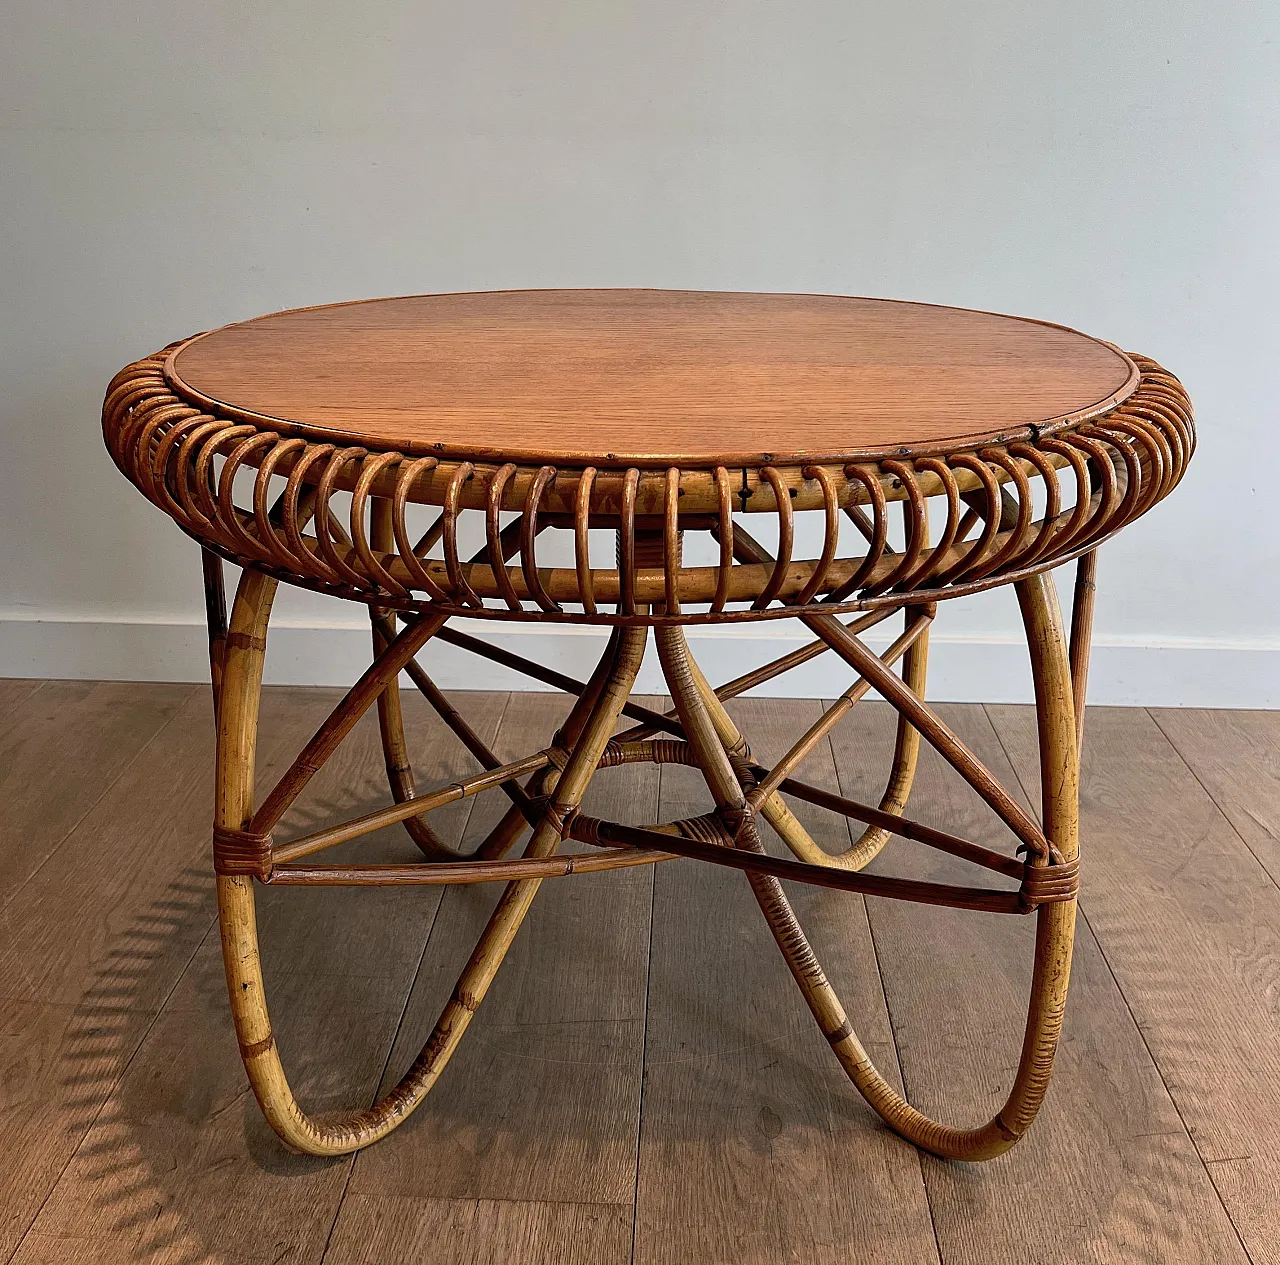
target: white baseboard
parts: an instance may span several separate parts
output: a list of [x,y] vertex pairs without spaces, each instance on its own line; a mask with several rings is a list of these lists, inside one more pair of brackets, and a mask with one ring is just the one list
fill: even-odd
[[[1101,637],[1095,644],[1089,684],[1090,704],[1178,707],[1280,708],[1280,643]],[[157,681],[206,681],[206,642],[202,624],[22,619],[0,619],[0,676]],[[928,696],[937,701],[1026,702],[1032,698],[1026,651],[1016,637],[950,637],[939,631],[932,638]],[[278,684],[349,685],[368,664],[369,633],[362,628],[285,625],[272,626],[267,661],[266,680]],[[585,677],[604,640],[603,630],[582,626],[553,629],[475,620],[467,627],[481,637],[575,677]],[[696,656],[715,681],[727,680],[807,642],[808,637],[789,621],[751,629],[695,630],[689,634]],[[444,688],[538,689],[537,682],[439,642],[426,650],[421,661]],[[780,697],[830,697],[849,685],[850,672],[830,655],[824,655],[759,690]],[[640,680],[641,691],[663,691],[651,646]],[[888,639],[870,638],[870,644],[880,649]]]

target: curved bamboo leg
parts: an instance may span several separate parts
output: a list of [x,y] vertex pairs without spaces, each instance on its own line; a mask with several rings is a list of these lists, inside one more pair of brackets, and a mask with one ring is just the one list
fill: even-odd
[[[856,1088],[891,1128],[916,1145],[944,1158],[975,1161],[994,1157],[1009,1149],[1029,1127],[1044,1100],[1061,1029],[1069,979],[1076,909],[1075,901],[1045,904],[1038,911],[1033,975],[1023,1047],[1013,1086],[1001,1110],[986,1125],[960,1129],[934,1121],[910,1105],[880,1075],[861,1044],[777,880],[763,875],[750,875],[751,886],[788,965],[825,1037]],[[1078,852],[1078,758],[1070,667],[1056,595],[1049,577],[1040,575],[1018,582],[1017,590],[1032,661],[1038,718],[1044,827],[1048,839],[1069,862]],[[664,670],[687,735],[719,806],[733,809],[742,796],[727,785],[732,767],[714,726],[681,637],[659,640]],[[739,838],[739,846],[763,850],[749,817]]]
[[1085,708],[1096,588],[1097,548],[1079,557],[1077,563],[1070,632],[1070,658],[1076,715],[1077,746],[1082,749],[1085,723]]
[[[387,1135],[419,1104],[438,1079],[488,989],[541,883],[536,879],[509,882],[425,1046],[403,1079],[372,1107],[322,1119],[306,1115],[290,1089],[272,1033],[259,954],[252,880],[245,875],[217,876],[220,927],[229,996],[240,1049],[252,1089],[268,1122],[289,1147],[315,1155],[338,1155],[362,1148]],[[255,747],[265,638],[276,581],[248,570],[242,579],[232,616],[218,710],[216,822],[224,828],[243,829],[252,817]],[[573,748],[525,855],[544,856],[554,852],[561,838],[563,823],[580,801],[634,682],[643,652],[645,629],[628,629],[612,643],[601,686],[581,723]]]
[[[691,688],[701,701],[702,710],[724,749],[731,757],[746,758],[749,751],[748,744],[694,659],[689,654],[683,632],[677,626],[669,629],[656,630],[655,637],[666,674],[668,660],[674,665],[679,659],[683,659]],[[822,850],[803,825],[794,815],[780,794],[774,792],[765,801],[761,812],[790,849],[803,860],[824,864],[832,860],[831,855]],[[682,726],[686,720],[681,713]]]
[[[416,796],[416,784],[404,732],[403,713],[398,673],[390,678],[377,701],[378,721],[388,783],[395,802],[401,803]],[[430,860],[458,860],[460,854],[444,842],[429,825],[425,817],[405,819],[401,824],[422,853]],[[370,538],[373,549],[386,553],[394,553],[396,549],[391,513],[391,502],[385,498],[370,498]],[[370,607],[373,652],[375,660],[389,644],[379,624],[390,612]]]
[[[903,715],[899,714],[895,737],[895,746],[889,779],[879,805],[880,811],[900,816],[905,812],[917,769],[921,735]],[[839,854],[824,854],[821,863],[859,871],[878,855],[893,835],[883,827],[867,826],[850,848]],[[929,632],[927,628],[907,650],[902,663],[902,679],[915,693],[923,698],[926,688]],[[909,623],[912,608],[906,607],[906,616]]]
[[[830,853],[823,849],[791,811],[782,796],[775,792],[766,799],[762,814],[793,854],[803,861],[856,871],[865,867],[883,848],[892,836],[890,832],[878,827],[868,826],[851,846],[841,853]],[[880,810],[901,816],[906,808],[918,761],[920,734],[904,717],[900,716],[897,727],[893,760],[889,779],[880,802]],[[685,651],[693,684],[724,747],[734,755],[744,756],[748,749],[745,739],[696,663],[688,654],[685,642]],[[927,674],[928,633],[927,629],[905,652],[902,670],[903,679],[917,694],[924,694]],[[907,607],[907,620],[911,618],[912,608]]]

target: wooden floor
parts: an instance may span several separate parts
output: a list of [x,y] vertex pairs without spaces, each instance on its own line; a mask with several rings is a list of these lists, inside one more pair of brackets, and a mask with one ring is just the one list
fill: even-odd
[[[355,1159],[320,1161],[286,1154],[260,1117],[242,1074],[225,1002],[208,860],[212,755],[209,693],[193,686],[0,680],[0,1262],[408,1262],[705,1263],[1280,1262],[1280,714],[1090,710],[1084,783],[1083,910],[1065,1038],[1048,1104],[1027,1139],[1004,1159],[970,1168],[925,1158],[880,1127],[843,1077],[799,999],[739,873],[681,862],[547,883],[467,1038],[433,1094],[404,1128]],[[417,1053],[496,893],[470,888],[384,890],[269,889],[259,902],[278,1040],[304,1103],[324,1110],[367,1101]],[[795,903],[874,1058],[926,1109],[963,1123],[984,1119],[1005,1092],[1017,1055],[1034,930],[1029,920],[929,909],[804,888]],[[808,778],[864,799],[878,797],[893,728],[885,708],[863,703],[806,766]],[[632,766],[602,774],[591,791],[591,810],[638,820],[684,816],[706,805],[693,770]],[[374,726],[364,722],[293,813],[292,829],[386,801]],[[1034,717],[1027,708],[965,706],[942,712],[1010,789],[1035,787]],[[557,695],[465,694],[458,706],[506,757],[540,746],[564,710]],[[994,846],[1011,846],[979,801],[926,750],[911,813]],[[333,690],[268,690],[260,776],[277,776],[335,701]],[[819,712],[818,702],[759,700],[734,705],[755,750],[768,759]],[[421,785],[453,779],[475,766],[418,701],[406,699]],[[481,835],[502,805],[482,797],[432,818],[452,838]],[[916,876],[947,874],[952,863],[897,842],[876,865]],[[387,858],[417,855],[406,836],[393,830],[354,846]],[[813,832],[834,847],[848,840],[842,821],[801,809]]]

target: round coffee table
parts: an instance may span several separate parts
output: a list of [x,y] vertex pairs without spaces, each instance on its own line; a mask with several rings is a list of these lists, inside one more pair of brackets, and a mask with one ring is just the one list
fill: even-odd
[[[213,850],[229,996],[245,1067],[264,1114],[287,1145],[316,1155],[349,1152],[387,1135],[424,1099],[465,1032],[543,880],[685,857],[742,870],[819,1027],[856,1088],[895,1131],[937,1155],[974,1161],[1004,1152],[1027,1130],[1046,1092],[1067,993],[1078,885],[1077,785],[1097,546],[1164,497],[1178,483],[1195,445],[1190,404],[1178,380],[1151,361],[1055,325],[945,307],[826,296],[604,290],[479,293],[380,300],[279,313],[188,339],[125,368],[111,383],[102,414],[107,446],[123,473],[203,547],[218,742]],[[430,1038],[401,1082],[373,1107],[330,1120],[308,1117],[291,1093],[269,1023],[256,934],[254,884],[507,884]],[[992,1120],[970,1129],[934,1122],[906,1103],[873,1067],[793,913],[780,879],[895,899],[1038,918],[1033,978],[1022,1058],[1008,1100]],[[1043,785],[1037,822],[924,701],[928,631],[942,600],[1007,584],[1017,591],[1034,677]],[[374,660],[273,789],[255,806],[253,784],[262,663],[273,597],[279,580],[366,604],[372,623]],[[503,764],[446,700],[414,657],[435,637],[573,694],[570,715],[545,748]],[[854,682],[772,768],[759,764],[723,702],[829,650],[852,670]],[[283,814],[368,708],[377,704],[392,804],[289,841],[272,837]],[[895,751],[881,803],[864,805],[802,781],[798,766],[860,698],[873,688],[899,712]],[[701,769],[715,808],[702,816],[640,828],[590,817],[578,807],[596,771],[635,761],[676,762]],[[935,747],[1007,825],[1018,846],[1007,855],[905,817],[921,738]],[[815,636],[809,645],[714,689],[690,654],[684,626],[796,618]],[[608,625],[607,647],[586,681],[573,679],[450,626],[453,617]],[[472,778],[419,790],[403,733],[398,678],[405,671],[481,766]],[[989,879],[966,887],[866,874],[864,867],[894,835],[965,859]],[[432,810],[490,789],[510,799],[508,811],[473,854],[459,855],[431,829]],[[322,864],[322,850],[399,821],[425,855],[419,864]],[[859,822],[864,829],[847,852],[826,853],[788,808],[789,796]],[[662,714],[629,700],[650,631],[675,708]],[[1078,559],[1069,640],[1048,570]],[[883,653],[873,653],[861,634],[901,611],[903,628]],[[223,558],[244,569],[228,622],[223,592]],[[765,853],[761,816],[794,856]],[[772,526],[770,550],[745,526],[755,516]],[[797,526],[813,524],[811,556],[799,556]],[[703,536],[701,563],[682,556],[687,535]],[[600,528],[616,536],[616,558],[600,556]]]

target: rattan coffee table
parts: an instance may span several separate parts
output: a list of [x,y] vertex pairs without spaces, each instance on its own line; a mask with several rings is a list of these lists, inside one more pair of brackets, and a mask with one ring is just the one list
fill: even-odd
[[[458,1045],[543,881],[681,857],[742,870],[812,1014],[850,1080],[887,1123],[912,1143],[944,1157],[976,1161],[1003,1153],[1027,1130],[1045,1095],[1067,996],[1078,884],[1077,785],[1097,546],[1170,493],[1194,450],[1192,411],[1179,381],[1152,361],[1055,325],[945,307],[826,296],[601,290],[458,294],[371,301],[279,313],[191,338],[128,366],[110,384],[102,415],[107,446],[122,472],[202,546],[217,730],[214,864],[230,1002],[246,1071],[266,1118],[289,1147],[323,1156],[353,1151],[386,1136],[425,1098]],[[497,881],[507,885],[428,1041],[402,1081],[372,1108],[318,1120],[295,1101],[271,1032],[256,935],[254,881],[279,885],[453,884]],[[931,1121],[903,1100],[875,1069],[796,919],[780,879],[888,898],[1037,919],[1034,971],[1021,1061],[1006,1103],[991,1121],[969,1129]],[[1042,776],[1040,820],[1031,817],[924,701],[928,633],[942,600],[1010,583],[1017,592],[1034,679]],[[272,790],[255,806],[253,789],[261,675],[272,601],[280,580],[368,606],[374,660]],[[570,715],[544,748],[503,764],[444,698],[415,657],[436,638],[574,695]],[[850,669],[854,682],[772,768],[760,765],[723,702],[829,650]],[[393,802],[378,811],[289,840],[272,837],[284,813],[361,717],[376,703]],[[880,804],[865,805],[804,782],[801,762],[872,688],[899,712],[895,750]],[[716,807],[701,817],[640,827],[590,817],[578,807],[596,772],[639,760],[699,768]],[[1007,825],[1016,846],[1002,854],[904,816],[923,737]],[[607,646],[587,681],[575,680],[449,625],[454,617],[608,626]],[[713,688],[690,654],[685,626],[799,619],[814,641],[738,679]],[[474,777],[430,790],[418,788],[403,730],[398,676],[406,671],[480,766]],[[893,836],[966,859],[987,881],[959,887],[864,872]],[[487,790],[507,797],[506,814],[472,854],[459,855],[432,830],[432,810]],[[425,855],[418,864],[324,864],[322,850],[399,822]],[[821,806],[864,827],[847,852],[826,853],[787,806],[788,798]],[[675,707],[664,715],[629,699],[650,633]],[[1065,634],[1049,568],[1077,560],[1071,631]],[[861,635],[901,612],[902,630],[880,654]],[[244,568],[228,622],[223,591],[223,559]],[[796,556],[798,515],[813,523],[811,557]],[[765,853],[761,817],[795,858]],[[746,527],[753,517],[771,525],[772,551]],[[689,535],[701,535],[702,563],[682,558]],[[616,537],[616,557],[602,557],[600,528]]]

